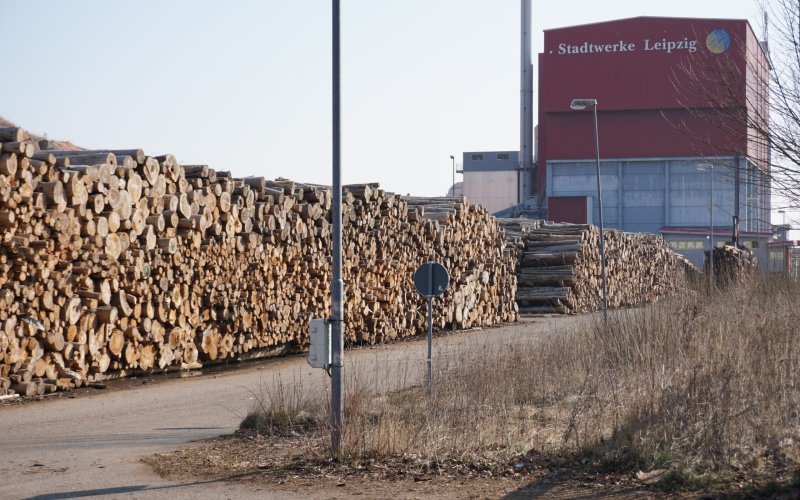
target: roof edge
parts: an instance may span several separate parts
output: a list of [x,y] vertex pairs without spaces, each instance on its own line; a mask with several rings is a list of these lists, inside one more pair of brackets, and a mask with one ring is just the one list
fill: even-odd
[[[541,31],[546,32],[583,27],[626,21],[629,21],[641,19],[662,20],[676,20],[699,21],[716,21],[739,22],[745,22],[748,26],[750,25],[749,20],[745,19],[729,18],[711,18],[689,17],[648,16],[635,16],[633,17],[617,19],[565,26],[557,28],[544,29]],[[753,31],[751,26],[751,31]]]
[[761,52],[768,56],[763,43],[758,34],[757,35],[748,19],[724,18],[680,17],[658,16],[633,16],[635,17],[624,18],[573,25],[541,30],[545,33],[569,29],[586,27],[626,21],[641,20],[672,20],[695,21],[713,21],[736,22],[743,22],[758,43]]

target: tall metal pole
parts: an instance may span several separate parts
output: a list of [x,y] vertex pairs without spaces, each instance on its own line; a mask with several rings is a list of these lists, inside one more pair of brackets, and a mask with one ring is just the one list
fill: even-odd
[[342,251],[341,204],[342,191],[341,178],[340,90],[340,0],[332,0],[332,189],[333,193],[332,212],[332,285],[331,298],[332,308],[331,351],[331,443],[333,455],[338,455],[341,448],[341,440],[344,415],[343,408],[343,377],[344,373],[343,350],[343,321],[344,315],[343,306]]
[[599,211],[600,244],[601,256],[601,265],[602,281],[603,301],[604,323],[606,326],[608,321],[607,311],[608,307],[607,292],[606,262],[605,255],[604,232],[604,222],[601,183],[601,176],[599,152],[599,141],[598,126],[597,109],[598,105],[596,101],[593,106],[594,124],[595,139],[596,159],[596,167],[597,187]]
[[518,195],[520,204],[528,196],[532,194],[532,189],[527,186],[528,174],[533,168],[533,116],[532,112],[533,104],[533,79],[531,33],[531,0],[521,0],[521,34],[520,87],[521,91],[520,102],[520,175]]
[[711,245],[710,255],[711,291],[714,292],[716,282],[714,270],[714,229],[713,208],[714,204],[713,202],[714,180],[714,165],[709,163],[710,181],[710,198],[709,202],[710,214],[710,239]]

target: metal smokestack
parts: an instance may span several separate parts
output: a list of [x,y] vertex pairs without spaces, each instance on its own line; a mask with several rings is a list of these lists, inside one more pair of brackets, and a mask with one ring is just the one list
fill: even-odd
[[532,105],[533,95],[531,33],[531,0],[521,0],[521,85],[520,108],[520,154],[519,191],[518,198],[520,203],[533,194],[534,190],[532,184],[533,178],[533,126]]

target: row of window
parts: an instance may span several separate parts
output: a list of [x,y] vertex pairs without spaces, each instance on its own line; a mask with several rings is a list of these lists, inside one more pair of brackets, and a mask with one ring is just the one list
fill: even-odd
[[[497,153],[496,156],[496,160],[508,160],[511,158],[510,157],[509,153]],[[470,158],[474,161],[483,161],[484,159],[484,154],[480,153],[482,154],[472,154]]]
[[[690,240],[686,241],[677,240],[668,242],[673,249],[692,250],[702,250],[706,248],[706,240]],[[746,240],[741,242],[741,245],[749,249],[758,249],[758,240]],[[715,243],[717,247],[721,247],[725,245],[729,245],[732,243],[728,241],[717,241]]]
[[770,250],[769,253],[769,260],[772,261],[783,261],[785,257],[784,252],[785,251],[775,250]]
[[676,240],[669,242],[670,246],[674,249],[687,250],[701,250],[705,248],[705,242],[701,240],[687,241]]

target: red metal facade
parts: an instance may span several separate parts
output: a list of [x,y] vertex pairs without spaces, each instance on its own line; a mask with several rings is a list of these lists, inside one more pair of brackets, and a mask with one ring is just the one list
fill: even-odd
[[[593,126],[590,111],[574,111],[569,108],[572,98],[597,98],[601,158],[694,157],[752,150],[743,133],[739,138],[706,119],[697,118],[687,108],[711,108],[717,99],[745,103],[746,84],[743,77],[729,89],[710,79],[699,93],[686,83],[710,76],[697,76],[722,63],[745,75],[750,57],[763,58],[763,52],[747,21],[737,20],[641,17],[545,31],[544,50],[539,56],[539,98],[537,175],[540,194],[545,185],[547,160],[588,159],[594,157]],[[719,54],[711,34],[720,28],[730,34],[730,46]],[[726,124],[734,130],[742,129],[742,124]]]
[[584,196],[565,196],[563,197],[550,197],[547,199],[548,207],[548,220],[578,224],[588,224],[588,207],[589,205],[588,198]]

